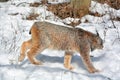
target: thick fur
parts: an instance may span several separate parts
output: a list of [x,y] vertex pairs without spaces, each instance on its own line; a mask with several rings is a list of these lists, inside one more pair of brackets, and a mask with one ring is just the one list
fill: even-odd
[[35,57],[38,53],[40,53],[45,49],[47,48],[57,50],[64,50],[65,52],[64,62],[64,66],[69,69],[70,69],[74,68],[70,65],[72,54],[75,52],[79,52],[81,56],[83,62],[90,73],[93,73],[98,71],[93,65],[91,61],[89,53],[95,49],[101,49],[103,48],[103,44],[102,40],[99,36],[99,35],[94,34],[84,30],[80,28],[70,28],[63,26],[57,25],[47,22],[35,22],[32,27],[30,31],[30,32],[32,36],[30,40],[23,42],[22,46],[21,47],[21,53],[19,59],[19,61],[22,61],[25,57],[25,53],[27,49],[30,49],[28,53],[27,52],[28,59],[29,59],[31,63],[36,64],[36,65],[41,64],[41,62],[36,60]]

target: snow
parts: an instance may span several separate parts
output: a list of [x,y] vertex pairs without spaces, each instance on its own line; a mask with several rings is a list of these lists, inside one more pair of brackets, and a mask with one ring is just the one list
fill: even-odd
[[[113,18],[114,17],[120,17],[120,9],[118,10],[111,8],[106,4],[101,4],[94,2],[92,2],[90,10],[93,12],[97,12],[105,15],[102,17],[97,17],[89,15],[84,16],[81,20],[83,22],[79,25],[75,27],[82,28],[93,33],[96,33],[96,29],[98,31],[101,37],[104,41],[104,48],[101,50],[96,50],[90,53],[95,57],[91,57],[93,63],[96,68],[100,70],[100,72],[92,74],[89,73],[86,69],[82,62],[79,54],[77,53],[73,56],[72,61],[72,65],[76,68],[72,71],[67,70],[63,65],[64,53],[64,51],[59,51],[51,50],[47,49],[40,54],[37,58],[43,62],[43,65],[41,65],[37,66],[30,63],[26,57],[23,62],[19,63],[18,61],[18,57],[20,54],[20,47],[23,41],[30,39],[29,31],[32,25],[36,20],[25,20],[26,16],[33,12],[40,14],[42,14],[37,18],[37,22],[39,20],[41,21],[45,19],[44,17],[46,16],[48,17],[46,21],[56,24],[63,25],[65,25],[61,22],[65,21],[63,22],[69,23],[69,21],[76,20],[76,21],[79,19],[67,18],[63,20],[62,20],[55,16],[50,12],[46,10],[45,6],[40,6],[36,8],[35,7],[31,7],[26,3],[38,2],[41,0],[10,0],[10,1],[2,3],[0,3],[0,55],[0,80],[119,80],[120,78],[120,26],[120,21],[113,21],[115,26],[118,28],[114,28],[114,27],[110,18],[112,16],[108,15],[111,13]],[[15,6],[17,5],[22,2],[27,2],[23,5]],[[90,22],[88,23],[84,23],[86,19]],[[66,0],[59,0],[57,1],[63,2]],[[14,13],[18,13],[18,15],[13,15],[11,14],[16,14]],[[52,3],[51,0],[48,1]]]

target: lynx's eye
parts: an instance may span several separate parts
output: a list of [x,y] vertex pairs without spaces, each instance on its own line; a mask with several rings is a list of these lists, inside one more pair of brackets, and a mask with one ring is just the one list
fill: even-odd
[[98,36],[95,40],[96,43],[100,43],[99,37]]
[[100,44],[101,44],[101,40],[98,36],[97,38],[96,36],[95,43]]
[[98,43],[101,45],[103,45],[103,40],[100,38],[98,38]]

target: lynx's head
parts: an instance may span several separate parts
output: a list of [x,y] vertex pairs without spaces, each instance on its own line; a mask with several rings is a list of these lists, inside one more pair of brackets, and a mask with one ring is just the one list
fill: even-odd
[[103,41],[100,37],[98,32],[96,30],[97,34],[97,35],[94,36],[92,40],[91,51],[93,51],[95,49],[102,49],[103,47]]

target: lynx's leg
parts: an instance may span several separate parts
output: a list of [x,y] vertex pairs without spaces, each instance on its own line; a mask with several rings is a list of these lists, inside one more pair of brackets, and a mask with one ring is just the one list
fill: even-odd
[[100,70],[95,69],[95,68],[92,63],[90,57],[89,52],[90,52],[89,48],[90,49],[89,47],[85,47],[83,48],[85,49],[81,50],[81,54],[80,52],[82,60],[85,65],[87,69],[90,73],[98,72]]
[[64,60],[64,64],[65,68],[69,69],[70,70],[74,68],[71,66],[71,63],[72,53],[67,51],[68,52],[65,52]]
[[42,52],[44,49],[43,47],[37,46],[32,46],[32,47],[28,53],[27,57],[28,55],[28,58],[32,64],[38,65],[43,64],[35,58],[37,54]]
[[20,61],[20,62],[24,60],[26,51],[28,50],[26,49],[30,49],[32,44],[32,40],[30,38],[30,40],[23,42],[22,46],[21,47],[21,51],[19,52],[21,52],[18,60]]
[[41,62],[37,60],[35,59],[37,58],[35,58],[37,54],[43,51],[44,49],[41,44],[42,39],[41,41],[40,38],[40,34],[41,34],[39,29],[38,28],[36,24],[34,24],[31,29],[30,32],[31,32],[32,40],[32,46],[27,55],[29,60],[30,60],[31,63],[37,65],[41,64]]

